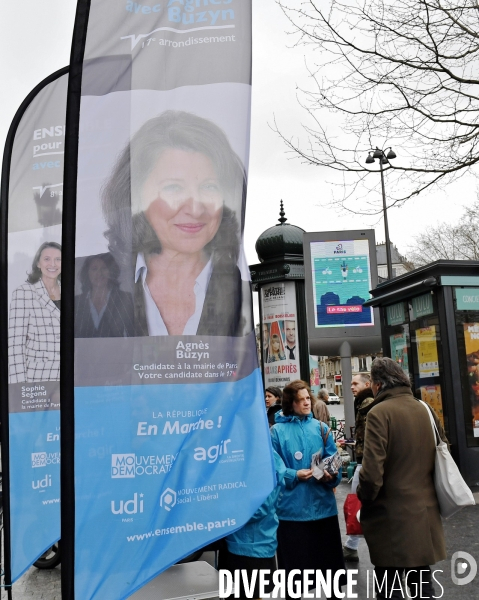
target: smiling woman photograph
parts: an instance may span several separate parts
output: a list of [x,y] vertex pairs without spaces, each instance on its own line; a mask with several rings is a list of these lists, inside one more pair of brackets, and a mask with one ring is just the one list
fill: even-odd
[[58,381],[60,365],[60,326],[61,268],[61,245],[55,242],[45,242],[39,248],[33,260],[31,272],[27,275],[27,281],[16,289],[13,293],[9,317],[9,383],[49,381]]
[[205,335],[238,336],[248,334],[252,329],[251,315],[241,315],[243,288],[249,288],[249,282],[242,281],[238,265],[240,234],[237,216],[243,216],[245,193],[245,173],[241,162],[232,149],[223,131],[212,122],[187,112],[167,111],[159,116],[149,120],[138,130],[120,156],[108,181],[102,190],[102,206],[108,229],[106,233],[111,253],[134,283],[134,316],[136,336],[181,335]]
[[281,339],[278,334],[273,334],[270,339],[269,354],[268,363],[284,360],[286,359],[285,355],[283,351],[283,347]]

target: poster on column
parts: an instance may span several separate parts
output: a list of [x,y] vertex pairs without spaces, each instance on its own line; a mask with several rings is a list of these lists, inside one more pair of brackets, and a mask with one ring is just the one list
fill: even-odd
[[78,154],[75,264],[75,595],[83,600],[127,597],[173,563],[244,524],[274,488],[273,462],[254,334],[250,277],[242,246],[249,147],[251,84],[251,1],[239,0],[219,2],[162,2],[134,10],[131,1],[91,0],[83,67]]
[[297,337],[297,315],[295,289],[295,282],[282,281],[263,286],[261,290],[263,339],[264,354],[263,358],[265,387],[274,386],[282,388],[292,381],[298,379],[300,374],[299,361],[299,341]]
[[8,187],[7,259],[8,271],[8,417],[9,434],[11,574],[13,582],[60,537],[60,408],[59,385],[60,345],[61,239],[64,138],[68,76],[65,69],[42,83],[21,117],[12,143]]
[[471,415],[473,426],[473,437],[479,437],[479,323],[464,323],[465,350],[466,354],[469,386],[469,393],[471,401]]
[[400,333],[394,334],[390,336],[391,358],[400,365],[404,372],[409,375],[408,343],[408,338],[407,333],[404,332]]
[[417,349],[419,366],[419,377],[422,378],[439,376],[439,370],[436,329],[434,325],[429,327],[421,328],[416,330]]

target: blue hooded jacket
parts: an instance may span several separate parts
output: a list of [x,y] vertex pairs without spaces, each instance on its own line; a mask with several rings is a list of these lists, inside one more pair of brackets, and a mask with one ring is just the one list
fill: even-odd
[[320,483],[313,477],[306,481],[300,481],[297,476],[298,470],[311,468],[312,455],[321,449],[323,458],[333,455],[337,450],[332,433],[330,431],[324,448],[323,437],[327,430],[327,425],[314,419],[311,413],[302,419],[295,415],[285,416],[282,411],[276,414],[276,422],[271,431],[273,447],[283,460],[286,466],[285,487],[280,492],[277,508],[277,514],[280,520],[297,521],[310,521],[330,517],[338,514],[336,501],[333,489],[340,483],[342,475],[341,470],[337,476],[328,483]]
[[254,514],[253,516],[242,528],[226,537],[226,542],[229,552],[237,555],[261,558],[269,558],[274,557],[277,547],[277,541],[276,534],[279,522],[276,512],[276,504],[286,470],[286,468],[280,456],[273,450],[274,459],[278,485]]

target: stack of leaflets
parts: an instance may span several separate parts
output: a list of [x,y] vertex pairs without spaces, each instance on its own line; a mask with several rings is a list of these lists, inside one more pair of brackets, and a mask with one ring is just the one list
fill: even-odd
[[334,476],[337,474],[342,467],[342,460],[338,452],[336,452],[331,456],[322,459],[322,451],[317,451],[312,457],[311,468],[313,472],[313,476],[319,481],[323,476],[325,471]]

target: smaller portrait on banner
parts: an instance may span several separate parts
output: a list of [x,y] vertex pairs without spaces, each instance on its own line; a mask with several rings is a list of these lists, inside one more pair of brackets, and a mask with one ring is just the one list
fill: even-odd
[[25,282],[13,291],[9,315],[9,383],[59,381],[60,357],[60,308],[61,286],[61,245],[50,241],[40,245],[33,259],[30,271]]
[[133,306],[132,294],[120,290],[120,268],[110,253],[97,254],[81,261],[80,278],[82,293],[75,296],[75,337],[80,338],[107,337],[130,337],[134,335]]

